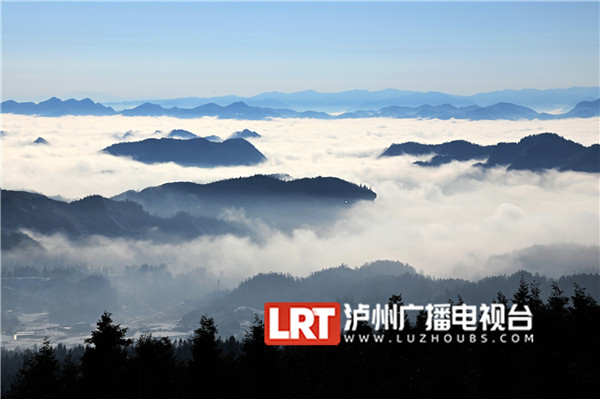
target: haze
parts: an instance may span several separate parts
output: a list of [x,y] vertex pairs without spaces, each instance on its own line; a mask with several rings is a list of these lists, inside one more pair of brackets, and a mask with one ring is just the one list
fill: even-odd
[[[306,120],[239,121],[208,118],[185,120],[171,118],[109,117],[71,117],[49,118],[3,115],[3,188],[35,191],[48,195],[76,199],[93,194],[108,196],[174,181],[208,182],[226,178],[258,174],[285,173],[293,177],[332,176],[371,186],[378,196],[374,203],[363,203],[351,208],[336,223],[318,228],[299,228],[287,234],[254,220],[247,221],[262,235],[259,242],[234,236],[204,237],[174,245],[155,245],[148,242],[94,238],[74,244],[59,236],[36,237],[58,262],[98,267],[165,262],[174,272],[185,272],[200,266],[233,285],[241,279],[262,271],[290,272],[298,276],[343,263],[355,266],[377,259],[401,260],[431,275],[473,278],[490,274],[518,270],[520,263],[511,258],[497,258],[491,263],[487,258],[539,244],[553,246],[558,252],[586,258],[578,264],[597,265],[599,235],[598,178],[595,174],[549,171],[541,174],[500,169],[482,170],[471,167],[471,163],[453,163],[436,168],[425,168],[413,165],[414,157],[377,158],[390,144],[408,141],[439,143],[459,138],[482,144],[515,141],[532,133],[554,132],[587,146],[597,142],[598,118],[551,121],[463,121],[372,119],[327,121]],[[119,141],[130,130],[133,140],[165,136],[174,128],[186,129],[200,136],[215,135],[226,138],[234,132],[248,127],[264,137],[250,140],[269,159],[265,163],[250,167],[205,168],[181,167],[174,164],[149,165],[101,153],[102,148]],[[574,271],[556,255],[556,261],[530,265],[529,269],[555,275]],[[228,217],[244,218],[243,210],[233,210]],[[38,137],[45,137],[49,145],[31,144]],[[26,263],[27,254],[14,254],[15,258]]]

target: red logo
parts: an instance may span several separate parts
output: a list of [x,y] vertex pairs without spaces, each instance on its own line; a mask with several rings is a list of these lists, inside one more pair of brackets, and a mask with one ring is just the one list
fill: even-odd
[[270,345],[336,345],[340,343],[341,323],[341,311],[340,304],[335,302],[276,302],[272,303],[265,303],[265,344]]

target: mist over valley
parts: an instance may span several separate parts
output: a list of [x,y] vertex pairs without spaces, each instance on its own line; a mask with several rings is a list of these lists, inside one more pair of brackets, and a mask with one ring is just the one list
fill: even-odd
[[[489,276],[510,276],[522,269],[546,279],[588,273],[598,276],[598,172],[569,170],[548,149],[583,162],[577,151],[590,151],[592,168],[597,154],[596,119],[509,121],[418,120],[373,118],[350,120],[282,119],[249,121],[208,118],[183,120],[166,117],[85,116],[39,117],[5,114],[3,128],[2,257],[4,278],[3,316],[16,332],[31,330],[46,334],[75,344],[106,306],[138,333],[148,328],[157,334],[186,337],[199,313],[212,312],[222,326],[223,334],[241,334],[260,307],[260,301],[285,300],[380,301],[396,287],[413,301],[431,301],[460,294],[474,302],[495,297],[492,287],[471,295],[469,285]],[[200,138],[246,140],[266,158],[254,165],[200,167],[179,165],[174,151],[172,162],[145,163],[126,157],[117,157],[100,151],[117,143],[167,139],[184,145]],[[527,154],[515,146],[509,162],[494,162],[490,150],[504,142],[517,142],[549,138],[542,146],[527,146]],[[378,259],[390,259],[397,271],[367,274],[349,271]],[[511,167],[516,157],[548,159],[542,166]],[[420,143],[390,156],[380,157],[393,143]],[[459,139],[467,142],[468,154],[454,152],[450,144]],[[352,267],[319,272],[341,264]],[[417,283],[431,288],[410,291]],[[40,136],[46,142],[32,144]]]

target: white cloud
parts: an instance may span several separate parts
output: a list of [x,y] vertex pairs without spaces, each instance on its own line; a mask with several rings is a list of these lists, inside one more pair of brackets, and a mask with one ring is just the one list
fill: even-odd
[[[494,273],[495,262],[487,262],[488,257],[538,244],[551,245],[564,243],[599,245],[598,175],[551,171],[540,174],[523,171],[485,170],[472,168],[470,163],[456,162],[437,168],[424,168],[413,165],[414,157],[377,158],[390,144],[408,141],[439,143],[459,138],[482,144],[519,140],[526,135],[550,131],[586,145],[597,142],[598,118],[549,121],[461,121],[374,119],[329,121],[309,120],[239,121],[208,118],[183,120],[165,117],[77,117],[43,118],[3,115],[3,188],[33,190],[48,195],[60,195],[74,199],[93,194],[111,196],[130,189],[138,189],[173,181],[211,182],[218,179],[264,173],[287,173],[294,177],[317,176],[334,176],[371,186],[378,196],[375,202],[356,205],[334,224],[317,230],[299,229],[288,235],[261,225],[259,243],[233,236],[201,237],[191,242],[174,245],[157,245],[147,242],[95,238],[79,244],[70,243],[59,237],[38,237],[43,245],[56,257],[97,267],[103,264],[121,265],[166,262],[176,272],[201,265],[216,274],[223,273],[232,282],[260,271],[279,271],[302,275],[321,268],[345,263],[354,266],[377,259],[398,259],[436,276],[474,277]],[[186,129],[200,136],[215,135],[227,137],[233,132],[248,128],[264,136],[251,141],[269,160],[258,166],[203,169],[181,167],[174,164],[149,165],[100,153],[101,149],[120,140],[125,131],[134,130],[137,138],[156,137],[156,131],[168,132],[176,128]],[[44,137],[51,145],[30,145],[39,136]],[[228,218],[244,219],[244,215],[232,212]],[[505,261],[497,271],[508,269]]]

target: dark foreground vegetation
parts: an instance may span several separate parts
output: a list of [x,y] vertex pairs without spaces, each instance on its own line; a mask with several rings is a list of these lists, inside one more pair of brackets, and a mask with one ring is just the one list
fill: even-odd
[[[540,298],[538,285],[521,280],[519,288],[509,300],[499,291],[494,303],[529,305],[533,315],[534,342],[503,343],[490,341],[498,334],[488,332],[488,342],[464,343],[401,343],[347,342],[344,336],[339,346],[313,347],[274,347],[265,345],[263,323],[258,317],[241,342],[232,337],[225,340],[218,338],[218,330],[212,318],[203,315],[191,339],[174,341],[145,334],[134,341],[126,336],[127,328],[113,322],[110,313],[104,312],[84,346],[68,348],[60,344],[54,347],[46,340],[39,349],[22,352],[2,351],[2,378],[4,398],[76,398],[99,397],[126,398],[221,398],[244,397],[308,398],[355,397],[361,398],[390,397],[532,398],[595,397],[600,391],[600,305],[576,283],[573,296],[567,298],[557,283],[553,283],[551,294],[545,304]],[[424,320],[422,313],[405,328],[403,334],[425,332]],[[374,336],[370,325],[362,325],[353,335]],[[402,304],[402,295],[390,296],[390,303]],[[465,332],[450,330],[459,336]]]

